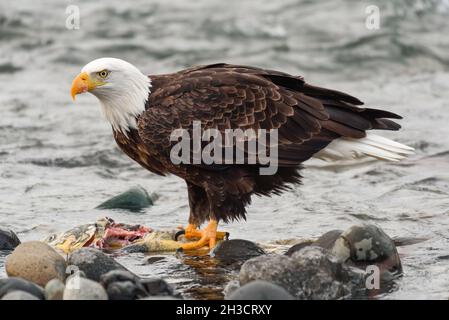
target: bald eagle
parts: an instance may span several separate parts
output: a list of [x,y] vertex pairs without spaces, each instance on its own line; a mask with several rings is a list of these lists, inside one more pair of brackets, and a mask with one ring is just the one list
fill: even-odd
[[[111,125],[114,137],[121,150],[143,167],[158,175],[173,174],[185,180],[187,185],[190,214],[185,231],[186,238],[196,240],[182,245],[184,250],[192,250],[208,246],[212,248],[225,234],[216,230],[219,222],[246,219],[246,206],[251,203],[251,195],[263,195],[278,194],[301,181],[301,164],[312,157],[328,160],[369,157],[396,162],[413,152],[413,148],[367,132],[371,130],[397,130],[401,127],[391,119],[402,119],[399,115],[388,111],[360,107],[363,103],[358,99],[345,93],[310,85],[301,77],[281,72],[253,67],[221,63],[192,67],[176,73],[146,76],[130,63],[116,58],[100,58],[87,64],[73,81],[71,92],[72,96],[89,91],[99,99],[102,112]],[[261,163],[231,163],[211,164],[173,163],[169,155],[175,142],[170,139],[172,132],[180,128],[191,130],[193,121],[200,121],[202,128],[214,128],[222,132],[231,129],[276,129],[278,134],[277,149],[277,171],[271,175],[260,175]],[[198,228],[206,220],[208,225],[202,230]]]

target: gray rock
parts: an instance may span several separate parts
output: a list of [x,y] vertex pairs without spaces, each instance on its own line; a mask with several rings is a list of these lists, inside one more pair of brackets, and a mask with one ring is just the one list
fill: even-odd
[[146,190],[140,186],[136,186],[102,203],[95,208],[100,209],[124,209],[132,211],[138,211],[153,205],[153,199],[148,194]]
[[304,241],[294,245],[290,248],[287,250],[286,255],[290,256],[295,252],[299,251],[305,247],[312,245],[321,247],[327,249],[331,250],[337,238],[338,239],[339,238],[343,231],[339,230],[332,230],[328,232],[327,232],[315,241],[309,240]]
[[308,246],[299,251],[295,252],[291,257],[284,255],[267,255],[254,258],[247,261],[243,264],[239,274],[239,279],[242,286],[254,280],[264,280],[278,285],[282,287],[295,297],[299,299],[337,299],[349,296],[355,290],[361,286],[363,282],[363,275],[344,265],[331,255],[323,248],[315,246]]
[[147,265],[157,263],[161,261],[166,260],[166,258],[162,256],[150,256],[146,258],[145,257],[143,264]]
[[5,229],[0,229],[0,250],[12,250],[16,248],[21,242],[20,241],[16,234],[11,230]]
[[175,294],[174,290],[171,285],[168,284],[165,280],[157,278],[148,278],[146,279],[142,279],[141,282],[150,296],[175,296]]
[[226,300],[233,292],[240,288],[240,284],[238,280],[230,280],[226,285],[223,290],[223,294]]
[[104,288],[98,283],[89,279],[84,278],[79,276],[70,276],[67,280],[63,295],[63,300],[107,300],[108,296]]
[[24,291],[16,290],[17,291],[12,291],[8,293],[2,297],[2,300],[39,300],[37,297],[29,293]]
[[340,237],[343,232],[342,230],[332,230],[330,231],[329,231],[324,234],[314,242],[314,245],[330,250],[332,249],[336,240]]
[[137,276],[127,271],[119,270],[115,270],[107,273],[101,276],[101,280],[100,282],[106,290],[108,295],[109,299],[114,300],[133,300],[144,297],[148,296],[148,292],[141,282],[141,279]]
[[7,257],[5,266],[6,272],[10,277],[19,277],[33,282],[41,286],[45,286],[47,282],[55,278],[65,280],[66,274],[66,260],[50,246],[40,241],[31,241],[23,243],[16,247],[14,251]]
[[402,266],[394,241],[381,229],[374,225],[365,224],[352,226],[342,234],[335,242],[332,248],[332,253],[341,261],[364,269],[369,265],[377,265],[381,270],[400,274],[402,271]]
[[61,280],[57,279],[51,279],[46,285],[44,291],[45,299],[48,300],[62,300],[65,287],[64,283]]
[[289,248],[285,254],[285,255],[289,256],[294,255],[292,254],[298,251],[301,250],[306,247],[314,244],[314,241],[310,240],[306,240],[296,244]]
[[231,239],[233,240],[222,241],[218,243],[211,253],[211,256],[223,262],[228,262],[245,261],[252,258],[265,254],[265,251],[253,242],[247,240],[237,239]]
[[180,298],[172,296],[149,296],[147,297],[146,297],[138,299],[139,300],[181,300]]
[[246,284],[236,290],[231,294],[227,300],[294,300],[294,297],[283,288],[278,285],[273,284],[269,282],[260,280],[256,280]]
[[123,270],[127,271],[127,269],[112,258],[107,255],[101,251],[97,249],[93,248],[81,248],[71,254],[68,260],[68,264],[78,267],[82,271],[84,272],[87,278],[96,281],[100,281],[101,276],[113,270]]
[[108,293],[109,299],[114,300],[133,300],[150,296],[164,296],[162,295],[171,296],[175,294],[172,287],[162,279],[143,279],[127,271],[119,270],[115,270],[109,272],[101,277],[101,283]]
[[20,278],[14,277],[9,277],[11,278],[0,279],[0,298],[10,292],[15,291],[24,291],[36,297],[43,301],[44,297],[43,289],[37,285],[29,281]]

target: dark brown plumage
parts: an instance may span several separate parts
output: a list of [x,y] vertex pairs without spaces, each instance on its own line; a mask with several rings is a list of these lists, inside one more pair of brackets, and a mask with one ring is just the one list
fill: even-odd
[[[302,78],[276,71],[220,63],[187,69],[177,73],[164,75],[151,75],[152,87],[146,106],[146,111],[137,118],[138,130],[131,130],[127,137],[118,131],[114,132],[115,139],[122,150],[145,168],[159,175],[171,173],[183,178],[187,182],[190,210],[190,223],[198,225],[210,218],[227,222],[234,219],[245,218],[245,208],[251,201],[251,196],[277,194],[300,182],[301,163],[311,157],[338,137],[363,138],[370,129],[397,130],[401,127],[387,118],[400,119],[396,114],[386,111],[359,107],[363,102],[345,93],[309,85]],[[170,151],[173,144],[170,140],[170,135],[175,128],[191,129],[193,120],[201,120],[203,129],[216,128],[222,132],[226,129],[278,129],[279,137],[278,161],[279,168],[276,174],[271,176],[259,176],[260,164],[230,165],[174,165],[170,159]]]

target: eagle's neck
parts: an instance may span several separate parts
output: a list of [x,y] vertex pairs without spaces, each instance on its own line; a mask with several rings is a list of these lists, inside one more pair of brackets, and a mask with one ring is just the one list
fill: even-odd
[[113,130],[120,132],[127,136],[129,131],[133,129],[137,129],[137,119],[145,110],[145,106],[149,96],[151,87],[151,81],[148,77],[144,76],[128,82],[126,87],[121,87],[117,90],[114,91],[108,88],[108,94],[102,95],[101,92],[97,95],[100,101],[102,113],[112,126]]

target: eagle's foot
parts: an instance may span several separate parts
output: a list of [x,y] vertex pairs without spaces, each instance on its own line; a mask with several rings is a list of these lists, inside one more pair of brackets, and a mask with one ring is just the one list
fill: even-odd
[[[226,236],[226,232],[217,232],[218,221],[214,220],[210,220],[207,226],[202,230],[197,230],[194,225],[188,225],[185,231],[186,238],[190,237],[191,238],[199,238],[199,240],[194,242],[185,243],[180,246],[184,250],[194,250],[199,249],[203,247],[208,246],[211,248],[215,247],[217,240],[221,240]],[[220,233],[221,238],[217,237]]]
[[[197,226],[193,224],[188,224],[184,230],[184,235],[186,239],[190,240],[197,239],[201,239],[202,235],[203,235],[203,231],[199,230]],[[230,237],[228,232],[216,231],[216,239],[219,240],[226,240]]]

